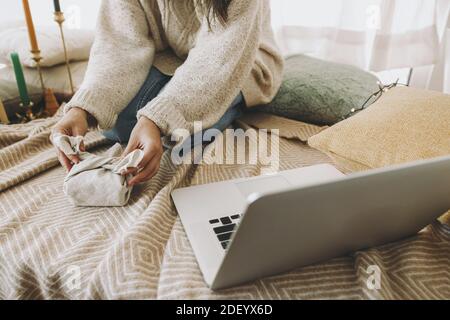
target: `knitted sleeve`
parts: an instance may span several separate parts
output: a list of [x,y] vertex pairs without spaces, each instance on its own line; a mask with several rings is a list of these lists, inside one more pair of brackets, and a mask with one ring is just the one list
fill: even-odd
[[163,92],[138,113],[138,117],[144,116],[156,123],[164,135],[170,135],[175,129],[186,129],[193,133],[193,121],[203,121],[203,128],[210,127],[220,119],[242,88],[244,82],[249,76],[255,61],[261,33],[262,1],[258,0],[233,0],[230,5],[228,22],[224,25],[217,21],[213,20],[210,29],[205,17],[198,35],[196,46],[190,51],[187,59],[182,66],[178,68],[172,79],[165,88]]
[[149,32],[149,27],[144,10],[138,0],[103,0],[101,6],[97,23],[96,35],[84,81],[79,89],[65,108],[66,112],[75,106],[86,110],[95,117],[101,129],[109,129],[114,126],[118,114],[124,109],[137,93],[145,79],[152,64],[155,53],[155,47]]

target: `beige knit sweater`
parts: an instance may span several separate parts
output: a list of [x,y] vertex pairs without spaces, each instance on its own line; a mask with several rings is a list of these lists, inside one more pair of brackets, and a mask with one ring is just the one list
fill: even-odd
[[164,73],[174,76],[161,94],[139,112],[138,116],[146,116],[157,124],[163,135],[170,135],[177,127],[193,131],[193,121],[202,121],[205,129],[218,121],[241,90],[249,107],[270,102],[279,88],[282,78],[283,60],[275,43],[271,27],[269,0],[232,0],[229,9],[229,20],[225,26],[213,21],[210,30],[201,6],[195,4],[195,0],[103,0],[97,25],[97,32],[84,82],[66,107],[66,111],[73,107],[83,108],[95,117],[103,130],[113,127],[119,114],[135,96],[142,85],[152,64]]

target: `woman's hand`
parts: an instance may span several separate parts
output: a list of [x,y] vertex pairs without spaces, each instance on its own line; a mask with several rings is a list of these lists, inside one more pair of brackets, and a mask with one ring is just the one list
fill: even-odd
[[124,157],[135,150],[140,149],[144,151],[144,158],[138,166],[138,168],[129,168],[123,175],[131,174],[136,175],[129,181],[129,185],[132,186],[149,180],[158,172],[161,158],[163,154],[163,149],[161,141],[161,135],[160,130],[154,122],[145,117],[140,117],[137,124],[131,134],[129,142],[123,155]]
[[[52,133],[59,133],[64,135],[73,136],[83,136],[87,133],[88,129],[88,120],[89,114],[81,108],[71,108],[64,116],[55,126],[52,131]],[[66,168],[67,171],[70,171],[73,165],[79,163],[80,161],[79,157],[74,155],[72,156],[66,156],[61,150],[57,149],[58,158],[62,166]],[[84,152],[84,145],[80,145],[80,149]]]

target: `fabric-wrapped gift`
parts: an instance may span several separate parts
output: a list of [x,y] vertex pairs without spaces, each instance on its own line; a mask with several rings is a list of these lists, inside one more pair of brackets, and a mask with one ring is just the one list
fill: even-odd
[[144,155],[142,150],[136,150],[124,158],[117,157],[122,153],[122,146],[118,143],[108,151],[106,156],[101,156],[81,151],[80,146],[83,140],[83,137],[71,137],[63,135],[54,135],[52,138],[54,144],[66,155],[78,155],[81,161],[73,166],[65,179],[63,188],[64,192],[75,206],[88,207],[108,207],[125,206],[128,202],[133,188],[128,186],[128,181],[132,176],[124,176],[121,174],[129,168],[136,168],[141,161]]

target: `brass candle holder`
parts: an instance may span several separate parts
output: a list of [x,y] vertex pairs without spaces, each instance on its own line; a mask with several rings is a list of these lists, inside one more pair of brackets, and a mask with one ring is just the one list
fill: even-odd
[[35,61],[39,76],[41,86],[43,94],[45,91],[45,85],[44,83],[41,65],[42,58],[40,50],[31,50],[32,58]]
[[20,123],[24,123],[37,119],[40,115],[40,113],[36,113],[36,114],[33,112],[34,104],[31,100],[27,106],[22,103],[19,104],[21,110],[17,113],[15,114],[17,118],[18,118]]
[[44,110],[36,111],[38,112],[33,112],[32,107],[33,107],[32,102],[30,106],[23,106],[29,108],[29,111],[27,111],[27,117],[32,120],[44,114],[51,116],[55,114],[59,107],[57,100],[53,92],[50,88],[46,88],[44,81],[42,69],[41,64],[42,58],[40,50],[32,50],[32,59],[35,61],[39,76],[40,82],[45,103]]
[[65,39],[63,28],[63,24],[65,20],[64,13],[61,11],[57,11],[55,12],[54,13],[54,21],[58,23],[61,37],[64,51],[65,61],[68,73],[69,80],[70,84],[71,92],[73,94],[75,93],[74,88],[72,75],[69,62],[69,58]]

